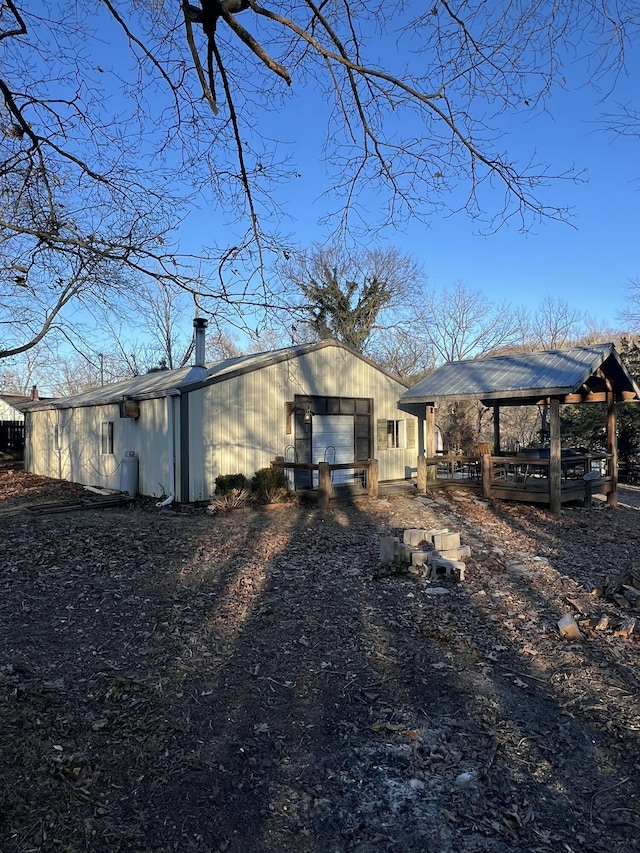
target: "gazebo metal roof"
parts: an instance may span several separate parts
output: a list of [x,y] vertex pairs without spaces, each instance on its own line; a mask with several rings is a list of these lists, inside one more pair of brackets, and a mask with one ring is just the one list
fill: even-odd
[[405,392],[398,403],[401,409],[415,413],[417,406],[434,405],[442,398],[481,400],[486,405],[526,405],[557,397],[565,403],[594,402],[603,401],[607,391],[613,391],[616,401],[640,401],[640,389],[621,360],[613,344],[606,343],[559,350],[519,353],[446,363]]

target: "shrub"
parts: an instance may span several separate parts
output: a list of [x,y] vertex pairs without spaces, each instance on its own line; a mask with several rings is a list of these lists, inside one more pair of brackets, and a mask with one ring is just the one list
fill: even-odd
[[284,469],[275,467],[269,467],[256,471],[251,483],[253,492],[255,497],[258,502],[266,504],[273,503],[286,499],[288,495],[288,485]]
[[210,514],[217,512],[227,512],[240,507],[245,504],[248,497],[248,492],[244,489],[235,489],[233,488],[221,494],[215,494],[206,511]]
[[224,496],[233,493],[245,492],[249,485],[248,479],[244,474],[238,473],[239,474],[219,475],[215,480],[215,496]]

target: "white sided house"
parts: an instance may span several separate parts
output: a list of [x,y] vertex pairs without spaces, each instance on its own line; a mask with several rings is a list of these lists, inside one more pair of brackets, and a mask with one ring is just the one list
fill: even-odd
[[[56,401],[33,403],[28,407],[25,464],[27,472],[94,486],[129,491],[133,460],[136,468],[135,488],[144,496],[171,497],[180,502],[196,502],[211,499],[217,476],[240,473],[250,477],[279,456],[290,462],[345,464],[377,459],[380,481],[409,478],[415,469],[417,453],[417,417],[399,411],[397,403],[407,386],[350,348],[332,340],[224,360],[204,366],[204,321],[196,320],[196,366],[146,374]],[[317,474],[298,470],[291,484],[298,488],[317,484]],[[350,471],[334,471],[335,475],[349,475]]]

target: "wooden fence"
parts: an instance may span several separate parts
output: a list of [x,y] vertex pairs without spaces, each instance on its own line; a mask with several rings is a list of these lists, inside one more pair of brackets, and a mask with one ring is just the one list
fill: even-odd
[[25,442],[25,425],[23,421],[0,421],[0,453],[5,453],[12,456],[23,457]]
[[317,491],[318,507],[327,507],[334,491],[333,482],[333,471],[354,471],[354,476],[363,492],[374,498],[378,498],[378,460],[374,459],[349,463],[331,464],[326,462],[312,463],[298,463],[285,461],[283,457],[277,457],[270,465],[286,470],[310,472],[310,481],[313,482],[313,472],[317,472],[318,478]]

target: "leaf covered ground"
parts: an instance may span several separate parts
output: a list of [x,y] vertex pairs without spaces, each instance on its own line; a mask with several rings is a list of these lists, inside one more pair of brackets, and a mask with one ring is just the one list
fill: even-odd
[[[640,714],[637,636],[619,633],[634,608],[601,593],[608,579],[634,567],[640,534],[637,492],[623,489],[620,508],[565,509],[558,519],[533,506],[483,503],[458,492],[432,494],[429,506],[409,495],[333,506],[325,511],[303,506],[216,515],[157,508],[140,500],[127,507],[38,515],[25,508],[43,501],[71,499],[83,490],[6,468],[0,472],[0,847],[3,853],[34,851],[147,851],[353,853],[507,853],[512,850],[626,853],[637,850],[640,827]],[[433,583],[379,566],[378,538],[415,527],[457,530],[472,550],[463,584],[438,583],[447,593],[432,596]],[[566,612],[575,615],[584,639],[561,639],[556,623]]]

